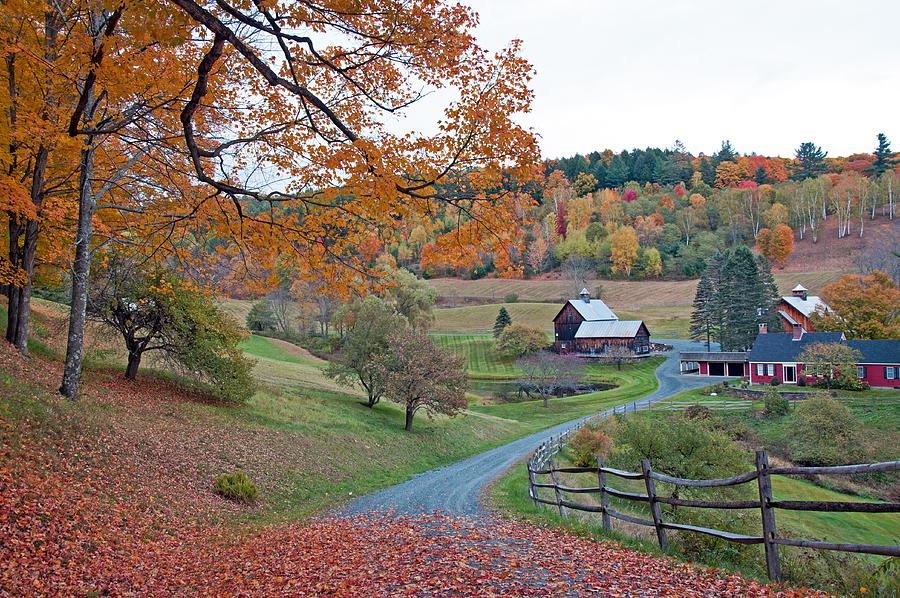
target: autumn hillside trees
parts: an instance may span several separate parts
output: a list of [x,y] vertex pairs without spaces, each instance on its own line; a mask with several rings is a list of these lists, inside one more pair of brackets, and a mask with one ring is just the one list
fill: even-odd
[[[276,256],[288,261],[298,280],[327,280],[331,294],[343,297],[382,282],[370,254],[355,248],[403,223],[444,213],[457,223],[434,239],[436,253],[464,263],[516,244],[523,185],[535,176],[538,153],[534,137],[511,119],[529,108],[531,66],[520,57],[518,42],[493,55],[476,45],[472,32],[478,17],[465,7],[432,0],[410,3],[382,0],[348,13],[340,2],[284,5],[276,10],[262,3],[155,1],[108,6],[89,0],[54,4],[67,34],[57,47],[67,61],[51,74],[66,78],[66,96],[35,95],[58,98],[60,116],[41,125],[68,143],[69,186],[63,191],[76,216],[70,330],[62,392],[73,399],[78,393],[89,270],[98,232],[105,242],[125,243],[132,252],[170,253],[173,265],[193,274],[207,270],[209,241],[221,238],[213,259],[231,262],[234,278],[256,281],[259,289],[272,284]],[[436,87],[452,90],[438,133],[394,132],[384,125],[386,116],[401,111]],[[4,28],[4,46],[24,72],[43,72],[22,62],[46,65],[37,43],[26,52],[9,40],[14,27]],[[19,2],[2,6],[26,23],[40,23],[47,6],[42,2]],[[9,282],[22,283],[18,263],[3,266]],[[24,155],[7,156],[5,165],[28,163]],[[14,112],[16,98],[4,98],[6,114]],[[16,193],[28,214],[28,193]],[[246,97],[254,97],[253,109],[247,110]],[[19,213],[8,221],[19,226]]]

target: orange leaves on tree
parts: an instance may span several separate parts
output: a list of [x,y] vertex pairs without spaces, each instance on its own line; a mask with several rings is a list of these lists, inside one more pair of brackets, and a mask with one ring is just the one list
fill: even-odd
[[832,309],[831,313],[814,315],[812,319],[817,330],[846,332],[848,339],[890,339],[900,337],[900,291],[887,274],[877,270],[867,275],[846,275],[837,281],[826,285],[822,290],[822,297]]
[[787,259],[793,251],[794,238],[793,237],[793,231],[787,224],[778,224],[772,229],[764,228],[758,231],[757,246],[761,253],[771,262],[779,268],[783,268]]

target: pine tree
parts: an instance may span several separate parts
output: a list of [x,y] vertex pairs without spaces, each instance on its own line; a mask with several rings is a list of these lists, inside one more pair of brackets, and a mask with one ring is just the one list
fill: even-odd
[[729,140],[724,140],[719,151],[714,156],[714,160],[716,166],[722,162],[729,161],[735,161],[738,156],[737,152],[734,149]]
[[754,176],[755,182],[759,185],[766,184],[769,182],[767,173],[764,166],[759,166],[756,171]]
[[721,344],[721,312],[722,306],[719,301],[719,291],[722,265],[725,257],[717,251],[708,261],[699,283],[693,304],[694,308],[692,312],[690,328],[690,338],[697,340],[705,340],[707,347],[707,351],[711,351],[711,342],[715,337]]
[[701,159],[700,166],[700,171],[703,182],[711,187],[715,186],[716,180],[716,167],[712,160],[705,157]]
[[736,248],[727,258],[722,268],[722,278],[717,299],[718,306],[722,314],[721,349],[725,351],[736,351],[745,350],[751,346],[758,333],[758,323],[765,307],[764,292],[757,263],[750,249],[743,245]]
[[792,178],[801,181],[809,178],[813,178],[825,173],[826,169],[825,159],[828,155],[822,149],[811,142],[803,142],[796,151],[796,162]]
[[897,160],[892,157],[892,153],[890,149],[890,142],[884,133],[877,133],[878,144],[874,152],[875,160],[869,170],[873,176],[877,178],[893,167]]
[[757,257],[757,265],[759,273],[759,283],[757,291],[759,296],[759,323],[766,323],[769,329],[776,330],[780,325],[780,319],[776,309],[781,299],[780,293],[769,263],[765,257],[761,255]]
[[716,290],[713,285],[709,268],[701,275],[693,303],[693,309],[690,322],[690,339],[705,341],[707,351],[711,351],[711,340],[714,332],[713,325],[716,303]]
[[504,329],[512,323],[511,317],[505,307],[501,307],[493,327],[493,334],[495,338],[499,338]]

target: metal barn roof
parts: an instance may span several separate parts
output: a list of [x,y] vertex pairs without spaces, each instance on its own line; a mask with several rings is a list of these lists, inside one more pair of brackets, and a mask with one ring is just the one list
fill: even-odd
[[574,299],[568,301],[586,321],[613,321],[618,320],[618,316],[601,300],[597,299],[593,299],[586,301],[579,299]]
[[638,320],[627,321],[613,320],[605,321],[586,321],[581,323],[575,335],[575,339],[588,338],[633,338],[638,334],[642,321]]

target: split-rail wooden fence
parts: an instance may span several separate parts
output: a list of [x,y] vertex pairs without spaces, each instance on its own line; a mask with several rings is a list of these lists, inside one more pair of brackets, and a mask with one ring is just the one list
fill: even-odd
[[[561,467],[558,462],[558,455],[572,434],[586,422],[559,436],[551,438],[539,447],[528,461],[529,496],[536,505],[552,505],[565,519],[567,509],[601,514],[603,529],[610,530],[614,519],[654,528],[660,548],[668,550],[667,530],[705,534],[739,544],[763,544],[768,575],[772,581],[781,582],[781,572],[777,547],[786,546],[900,557],[900,545],[886,545],[838,543],[781,537],[776,526],[776,509],[800,511],[875,513],[900,513],[900,502],[798,501],[776,500],[772,493],[771,475],[845,475],[900,471],[900,461],[830,467],[770,467],[766,451],[756,451],[756,470],[730,478],[697,480],[673,477],[654,471],[648,459],[642,459],[640,472],[625,471],[604,466],[603,459],[598,459],[595,467]],[[665,521],[661,507],[665,504],[674,506],[732,510],[737,509],[756,509],[760,511],[762,535],[756,536],[685,524]],[[696,500],[660,495],[656,489],[656,482],[691,488],[731,487],[756,481],[758,500]],[[609,505],[609,497],[648,504],[651,520],[613,509]],[[646,492],[627,492],[608,485],[606,476],[643,481]],[[564,485],[560,480],[561,473],[592,474],[597,483],[585,487]],[[599,494],[599,505],[581,503],[569,498],[570,494]],[[539,493],[541,489],[553,492],[553,498],[546,498]]]

